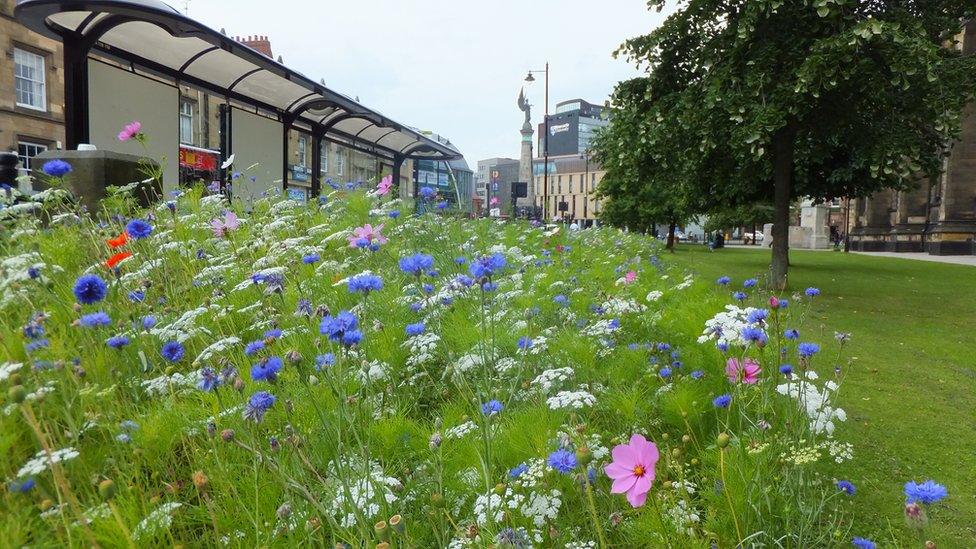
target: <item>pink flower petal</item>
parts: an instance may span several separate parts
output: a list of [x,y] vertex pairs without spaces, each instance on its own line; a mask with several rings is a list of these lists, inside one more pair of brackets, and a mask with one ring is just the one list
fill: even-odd
[[619,478],[614,480],[611,489],[611,493],[617,494],[627,492],[631,490],[639,479],[635,476],[631,475],[632,476]]
[[653,477],[653,469],[650,469],[645,472],[644,476],[640,477],[635,477],[636,481],[633,485],[631,489],[632,491],[641,492],[648,492],[651,488]]
[[612,455],[614,462],[619,464],[632,470],[637,462],[637,455],[633,448],[629,445],[625,445],[621,444],[613,448]]
[[633,468],[628,468],[618,463],[614,462],[607,465],[604,470],[608,477],[615,479],[633,475]]
[[630,504],[635,508],[643,506],[646,500],[647,492],[641,492],[639,493],[633,490],[627,492],[627,499]]

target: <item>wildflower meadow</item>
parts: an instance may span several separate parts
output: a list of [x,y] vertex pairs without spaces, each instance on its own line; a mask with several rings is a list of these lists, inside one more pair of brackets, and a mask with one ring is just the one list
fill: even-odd
[[[389,181],[333,185],[321,199],[303,204],[272,194],[247,205],[229,201],[216,189],[182,189],[145,211],[121,187],[95,212],[86,212],[58,185],[28,199],[5,189],[0,246],[0,376],[4,400],[0,415],[0,476],[4,477],[0,537],[6,546],[62,547],[240,546],[433,547],[885,547],[886,532],[864,531],[851,519],[860,491],[844,470],[858,449],[842,437],[847,414],[837,401],[851,363],[844,350],[851,334],[808,329],[807,315],[821,292],[814,287],[770,295],[761,279],[703,279],[672,265],[654,238],[607,228],[574,231],[522,221],[469,220],[443,207],[421,208],[391,197]],[[925,529],[952,491],[936,479],[905,479],[905,517],[925,546]],[[52,166],[52,178],[70,178],[70,165]],[[432,188],[420,199],[440,205]]]

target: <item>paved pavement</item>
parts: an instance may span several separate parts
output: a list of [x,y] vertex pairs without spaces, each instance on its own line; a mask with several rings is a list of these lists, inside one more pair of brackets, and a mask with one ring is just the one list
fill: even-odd
[[[850,252],[861,255],[896,258],[963,265],[976,266],[976,255],[950,256],[944,256],[932,255],[925,253],[897,252]],[[738,249],[768,249],[767,247],[759,246],[735,244],[726,244],[726,247]],[[802,250],[805,251],[833,251],[830,249],[824,249],[822,250]]]

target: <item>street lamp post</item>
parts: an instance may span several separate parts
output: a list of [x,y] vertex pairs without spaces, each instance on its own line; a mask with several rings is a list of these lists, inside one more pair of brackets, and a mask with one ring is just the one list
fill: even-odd
[[547,61],[543,70],[530,70],[526,76],[525,81],[530,83],[535,81],[533,73],[545,73],[545,102],[543,148],[544,167],[543,182],[543,221],[548,221],[548,174],[549,170],[548,163],[549,111],[549,64]]

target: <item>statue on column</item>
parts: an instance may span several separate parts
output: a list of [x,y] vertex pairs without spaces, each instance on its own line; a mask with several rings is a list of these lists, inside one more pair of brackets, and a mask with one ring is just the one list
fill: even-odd
[[524,120],[523,129],[531,129],[531,106],[525,98],[524,93],[524,88],[521,87],[517,102],[519,109],[523,111],[525,116]]

